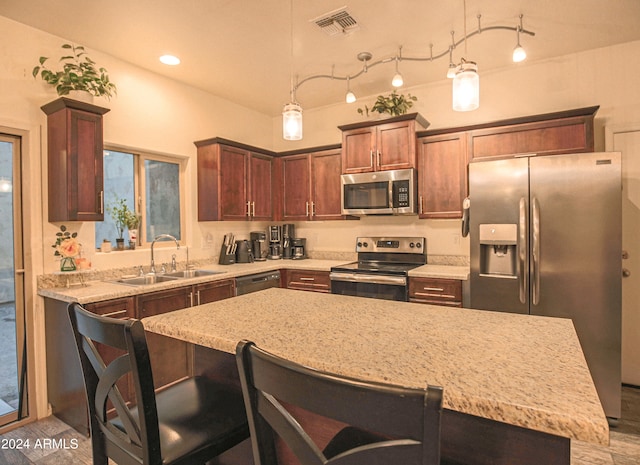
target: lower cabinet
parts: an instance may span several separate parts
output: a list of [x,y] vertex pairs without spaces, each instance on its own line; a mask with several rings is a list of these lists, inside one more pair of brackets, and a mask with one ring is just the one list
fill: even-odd
[[462,281],[453,279],[435,278],[424,278],[412,277],[409,281],[409,298],[410,302],[458,307],[462,307]]
[[[88,414],[83,378],[67,310],[68,303],[45,297],[45,321],[47,364],[47,385],[49,402],[55,415],[77,430],[85,434],[89,432]],[[115,318],[142,318],[177,310],[194,305],[217,301],[234,296],[235,292],[235,279],[215,281],[93,303],[83,305],[87,310],[103,316]],[[185,342],[147,332],[146,335],[153,372],[155,389],[159,389],[193,373],[193,348]],[[124,377],[118,384],[121,393],[127,402],[131,403],[135,401],[131,377]],[[117,351],[106,347],[97,347],[107,364],[121,354]]]
[[329,272],[322,271],[300,270],[285,270],[285,287],[289,289],[293,289],[329,293],[331,290],[331,286]]

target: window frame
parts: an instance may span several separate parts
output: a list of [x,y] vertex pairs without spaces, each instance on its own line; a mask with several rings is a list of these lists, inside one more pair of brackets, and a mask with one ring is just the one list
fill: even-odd
[[[168,163],[178,164],[179,201],[180,221],[179,219],[180,237],[177,242],[182,246],[186,245],[186,191],[185,184],[188,160],[188,157],[177,155],[154,152],[148,150],[134,149],[114,144],[104,144],[103,151],[111,151],[131,154],[134,158],[134,191],[135,207],[136,213],[140,215],[141,222],[138,228],[138,237],[135,249],[149,247],[152,242],[146,241],[146,212],[147,200],[144,195],[146,186],[145,160],[149,160]],[[155,244],[155,247],[166,247],[175,246],[175,243],[167,241],[160,241]]]

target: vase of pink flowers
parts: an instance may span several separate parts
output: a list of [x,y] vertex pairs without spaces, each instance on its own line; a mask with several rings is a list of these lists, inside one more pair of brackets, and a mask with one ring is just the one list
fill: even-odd
[[56,240],[52,246],[55,250],[54,256],[61,257],[60,267],[60,271],[66,272],[71,271],[75,271],[77,268],[75,258],[79,256],[81,247],[77,240],[77,232],[72,233],[67,230],[66,226],[61,225],[60,230],[56,235]]

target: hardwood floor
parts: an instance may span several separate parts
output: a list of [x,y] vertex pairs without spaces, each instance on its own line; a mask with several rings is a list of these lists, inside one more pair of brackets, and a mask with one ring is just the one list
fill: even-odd
[[[92,465],[90,440],[53,416],[48,418],[0,435],[0,465]],[[616,427],[611,428],[610,443],[609,447],[602,447],[578,441],[572,441],[571,465],[640,465],[640,389],[624,386],[622,393],[622,417]],[[29,439],[29,446],[18,450],[18,444]]]

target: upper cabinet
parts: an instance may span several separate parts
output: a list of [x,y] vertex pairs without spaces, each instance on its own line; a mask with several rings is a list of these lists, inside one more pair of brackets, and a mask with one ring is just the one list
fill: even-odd
[[427,128],[429,123],[417,113],[413,113],[377,122],[368,122],[339,126],[342,131],[342,173],[347,174],[398,169],[414,168],[416,164],[416,131],[421,128]]
[[418,169],[418,212],[420,218],[460,218],[462,214],[462,201],[466,197],[467,187],[466,179],[467,157],[467,135],[464,131],[446,134],[419,138]]
[[48,218],[50,222],[75,221],[104,221],[103,163],[103,127],[102,116],[110,110],[108,109],[62,97],[41,107],[47,115],[48,179]]
[[198,164],[198,221],[234,220],[271,220],[273,216],[273,156],[256,152],[242,146],[224,144],[222,139],[213,139],[196,143]]
[[325,220],[342,219],[341,212],[340,182],[341,166],[341,149],[328,149],[310,153],[285,156],[280,159],[282,166],[283,189],[282,198],[283,206],[282,219],[286,221],[305,220]]

